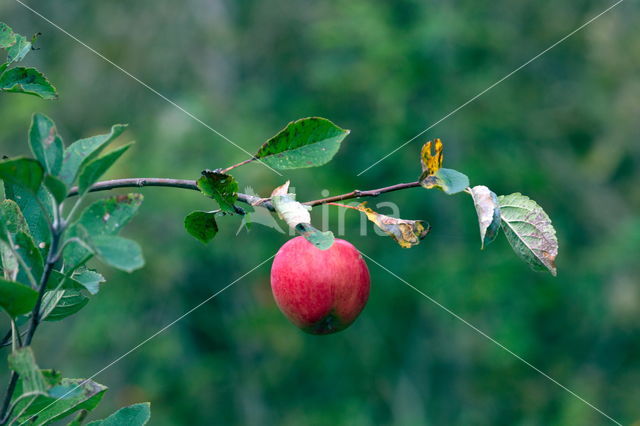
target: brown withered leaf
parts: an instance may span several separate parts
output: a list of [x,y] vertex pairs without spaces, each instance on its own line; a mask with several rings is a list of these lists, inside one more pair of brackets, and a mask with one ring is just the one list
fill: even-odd
[[430,230],[430,225],[422,220],[404,220],[380,214],[371,209],[366,206],[366,201],[355,207],[355,208],[365,214],[369,220],[390,236],[403,248],[409,248],[418,244],[427,235]]
[[422,146],[421,153],[421,162],[423,174],[425,176],[433,175],[442,167],[443,159],[443,145],[440,139],[438,137],[433,141],[429,141]]

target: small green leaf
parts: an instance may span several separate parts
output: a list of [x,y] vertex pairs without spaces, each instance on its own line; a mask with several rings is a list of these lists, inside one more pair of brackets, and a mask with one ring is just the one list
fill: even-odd
[[58,96],[55,88],[47,79],[44,75],[34,68],[16,67],[5,71],[0,77],[0,91],[29,94],[37,96],[43,99],[57,99]]
[[131,272],[144,266],[144,261],[141,249],[137,242],[121,237],[109,235],[102,235],[100,236],[92,236],[90,244],[95,250],[96,256],[105,263],[111,266],[124,271]]
[[88,426],[120,426],[124,425],[131,426],[144,426],[150,420],[150,403],[146,402],[147,403],[141,403],[122,408],[105,419],[91,422],[86,425]]
[[86,268],[75,272],[74,271],[73,278],[74,280],[82,285],[90,294],[94,295],[98,293],[100,288],[100,284],[104,283],[106,281],[104,277],[99,273],[97,271]]
[[[102,235],[116,235],[131,219],[137,212],[143,200],[142,194],[131,193],[133,194],[121,195],[96,201],[85,209],[80,216],[77,221],[70,226],[66,234],[66,238],[80,237],[79,227],[84,228],[88,234],[93,236]],[[63,255],[66,272],[70,272],[74,270],[89,259],[93,255],[87,249],[74,242],[65,248]]]
[[262,145],[255,157],[270,166],[281,170],[321,166],[329,162],[339,150],[341,143],[350,131],[342,129],[327,119],[316,117],[311,117],[298,120],[290,123],[281,131]]
[[31,311],[35,306],[38,296],[37,291],[28,286],[14,281],[10,281],[0,278],[0,306],[13,318],[19,315],[25,314]]
[[479,185],[468,189],[471,195],[476,209],[480,229],[481,249],[495,240],[500,228],[501,218],[497,195],[490,190],[485,186]]
[[537,203],[529,198],[519,193],[515,193],[505,196],[499,196],[498,200],[500,207],[501,225],[504,232],[515,253],[535,270],[540,271],[548,270],[554,277],[557,273],[555,262],[558,251],[558,243],[555,230],[549,217]]
[[5,49],[11,46],[16,43],[16,35],[10,27],[4,23],[0,21],[0,48]]
[[46,175],[44,179],[44,185],[49,191],[54,198],[57,203],[60,204],[66,199],[68,193],[68,189],[64,182],[59,179],[55,177],[50,175]]
[[218,226],[216,220],[215,221],[216,212],[194,211],[185,217],[184,225],[188,233],[203,243],[207,243],[215,237],[218,231]]
[[33,114],[32,121],[29,131],[29,145],[35,157],[41,164],[46,172],[55,176],[59,173],[62,166],[64,147],[63,141],[57,132],[56,126],[52,120],[44,115],[40,114]]
[[80,291],[68,289],[69,290],[56,290],[46,292],[43,298],[41,312],[43,320],[52,321],[59,321],[78,312],[89,302],[89,298],[83,295]]
[[78,181],[78,195],[81,196],[85,194],[89,189],[120,157],[125,152],[129,149],[132,144],[131,143],[114,150],[90,162],[83,167],[81,169]]
[[123,133],[128,125],[117,124],[111,127],[110,133],[78,140],[65,149],[63,163],[60,173],[60,178],[69,186],[71,186],[82,167],[97,158],[101,153],[109,144]]
[[335,240],[334,235],[331,231],[327,231],[323,232],[315,228],[309,223],[301,223],[295,226],[295,230],[298,234],[302,236],[310,242],[316,247],[321,250],[328,250],[333,244]]
[[16,33],[16,39],[15,43],[7,49],[7,56],[9,64],[20,61],[31,51],[32,47],[32,43],[23,36]]
[[216,172],[216,171],[205,170],[197,182],[197,186],[205,196],[215,199],[223,212],[235,213],[235,209],[234,204],[237,200],[238,184],[236,180],[230,175]]
[[44,175],[44,170],[38,161],[34,159],[19,157],[17,158],[7,159],[0,161],[0,178],[7,183],[21,186],[33,193],[37,192],[42,182]]
[[380,214],[374,211],[370,208],[366,207],[366,202],[363,202],[355,208],[364,213],[367,217],[372,222],[388,235],[392,237],[402,248],[409,248],[418,244],[424,239],[430,230],[430,225],[421,220],[404,220]]
[[439,168],[435,174],[431,175],[426,172],[420,177],[420,182],[423,187],[429,189],[436,187],[450,195],[464,191],[469,185],[469,180],[467,176],[453,169]]

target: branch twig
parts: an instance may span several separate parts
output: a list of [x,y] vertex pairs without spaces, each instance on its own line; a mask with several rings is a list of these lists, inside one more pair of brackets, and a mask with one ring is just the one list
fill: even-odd
[[[117,188],[154,186],[165,187],[172,187],[199,191],[195,180],[188,180],[165,178],[129,178],[127,179],[118,179],[100,182],[93,185],[89,191],[93,192],[109,190]],[[302,203],[311,206],[315,206],[328,203],[350,199],[368,197],[375,197],[381,194],[420,186],[420,182],[416,181],[415,182],[403,183],[365,191],[355,190],[351,192],[321,199],[309,201]],[[238,193],[238,200],[249,205],[262,199],[259,197],[241,193]],[[273,211],[274,209],[270,202],[266,202],[259,205]],[[73,187],[69,193],[69,197],[77,195],[77,188]]]

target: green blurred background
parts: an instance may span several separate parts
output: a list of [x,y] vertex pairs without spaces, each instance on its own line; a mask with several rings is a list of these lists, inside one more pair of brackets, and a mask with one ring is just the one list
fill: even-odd
[[[358,248],[620,422],[630,424],[640,420],[640,143],[640,38],[637,2],[627,1],[360,177],[356,174],[610,5],[601,1],[324,1],[280,0],[268,1],[30,1],[29,5],[251,152],[293,118],[321,115],[352,131],[333,162],[323,168],[286,172],[301,200],[319,198],[324,188],[333,194],[415,180],[419,172],[418,152],[423,141],[439,136],[445,143],[445,165],[467,173],[473,184],[486,184],[500,195],[520,191],[539,201],[552,218],[560,239],[559,277],[533,272],[514,255],[503,236],[481,253],[474,208],[469,197],[416,189],[389,194],[369,203],[392,201],[400,205],[402,218],[428,220],[434,229],[419,246],[405,251],[388,238],[359,235],[359,216],[348,211],[346,237]],[[95,378],[111,388],[92,418],[101,418],[123,404],[151,400],[152,424],[405,425],[611,425],[607,419],[371,262],[371,299],[357,322],[343,333],[322,337],[306,335],[288,323],[272,301],[266,264]],[[148,187],[141,212],[123,234],[142,242],[147,267],[129,275],[98,265],[109,281],[78,315],[60,323],[45,323],[35,341],[40,367],[61,369],[67,376],[89,376],[273,254],[288,237],[260,225],[237,235],[238,218],[221,218],[221,233],[206,247],[186,234],[181,220],[192,209],[210,209],[213,203],[194,192]],[[41,111],[55,119],[66,142],[105,131],[112,123],[131,123],[125,138],[138,142],[108,177],[148,176],[196,179],[203,168],[225,167],[248,156],[14,1],[1,2],[0,18],[21,34],[44,33],[26,63],[39,67],[56,84],[61,96],[54,103],[14,94],[0,95],[0,154],[27,154],[26,134],[32,112]],[[264,195],[285,180],[256,164],[235,171],[240,184]],[[333,212],[331,227],[337,227],[337,212]]]

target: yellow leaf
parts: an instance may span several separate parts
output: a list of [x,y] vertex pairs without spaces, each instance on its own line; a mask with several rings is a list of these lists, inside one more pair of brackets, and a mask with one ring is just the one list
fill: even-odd
[[366,208],[366,201],[354,208],[366,214],[367,218],[387,234],[393,238],[402,248],[409,248],[418,244],[426,236],[430,230],[429,224],[419,220],[404,220],[380,214],[367,207]]
[[437,138],[433,141],[429,141],[423,145],[421,152],[421,163],[424,176],[434,175],[442,166],[443,160],[443,145],[440,139]]

